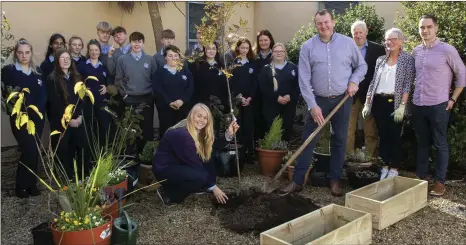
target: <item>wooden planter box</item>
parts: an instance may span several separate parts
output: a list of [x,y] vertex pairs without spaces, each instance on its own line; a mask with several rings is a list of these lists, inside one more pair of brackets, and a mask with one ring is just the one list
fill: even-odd
[[351,208],[372,214],[372,226],[376,229],[381,230],[399,221],[426,206],[427,202],[428,182],[426,181],[397,176],[395,177],[382,180],[353,191],[346,194],[345,206]]
[[339,244],[370,244],[372,241],[372,231],[371,214],[333,204],[327,206],[295,219],[264,232],[260,233],[260,245],[284,245]]

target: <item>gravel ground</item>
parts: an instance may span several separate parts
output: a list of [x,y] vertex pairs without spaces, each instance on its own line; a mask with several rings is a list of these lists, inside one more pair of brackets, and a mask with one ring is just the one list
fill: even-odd
[[[259,236],[248,234],[239,235],[222,227],[216,210],[212,205],[208,195],[190,196],[183,204],[171,207],[165,207],[154,193],[139,192],[130,197],[127,203],[134,203],[128,209],[130,215],[139,224],[138,244],[161,244],[165,245],[186,244],[259,244]],[[373,244],[466,244],[466,182],[449,182],[446,195],[441,198],[429,198],[429,203],[427,207],[382,231],[373,230]],[[1,244],[32,244],[32,236],[29,230],[33,227],[47,220],[50,216],[47,208],[47,195],[21,200],[13,196],[14,192],[14,179],[16,168],[17,155],[14,149],[2,152],[1,186],[2,190],[1,239]],[[310,199],[317,205],[323,206],[333,203],[344,205],[344,197],[332,197],[327,188],[319,188],[308,186],[299,194]],[[260,188],[266,179],[258,174],[258,165],[246,165],[242,179],[242,188]],[[228,193],[236,190],[237,178],[221,178],[218,184]],[[404,176],[413,177],[414,173],[400,172]],[[57,209],[56,203],[52,202],[52,209]],[[344,191],[351,191],[350,187],[345,187]]]

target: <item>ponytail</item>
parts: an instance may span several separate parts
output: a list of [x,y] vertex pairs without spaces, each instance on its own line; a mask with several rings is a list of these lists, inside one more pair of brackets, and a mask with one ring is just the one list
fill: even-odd
[[273,60],[272,61],[270,64],[270,66],[272,74],[273,81],[274,91],[275,93],[278,89],[278,83],[275,76],[276,74],[275,68]]

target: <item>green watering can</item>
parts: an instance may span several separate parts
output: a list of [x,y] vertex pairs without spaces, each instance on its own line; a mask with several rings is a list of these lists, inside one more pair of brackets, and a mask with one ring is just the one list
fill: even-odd
[[[127,211],[123,211],[122,202],[122,198],[119,198],[118,202],[119,212],[119,217],[113,221],[113,224],[111,242],[112,245],[136,245],[137,231],[138,227],[135,221],[132,221],[129,217]],[[125,190],[122,188],[120,188],[115,191],[118,197],[123,197]]]

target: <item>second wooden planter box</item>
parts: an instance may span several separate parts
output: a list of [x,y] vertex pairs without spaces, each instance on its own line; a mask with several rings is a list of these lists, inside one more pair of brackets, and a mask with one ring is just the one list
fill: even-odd
[[427,197],[428,185],[427,181],[420,180],[396,176],[396,177],[387,179],[374,183],[353,191],[346,194],[345,206],[351,208],[372,214],[372,226],[376,229],[381,230],[403,219],[413,213],[421,209],[427,205]]
[[290,245],[333,244],[370,244],[372,241],[372,226],[370,214],[334,204],[332,204],[295,219],[264,232],[260,233],[260,245]]

